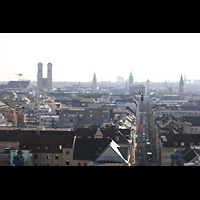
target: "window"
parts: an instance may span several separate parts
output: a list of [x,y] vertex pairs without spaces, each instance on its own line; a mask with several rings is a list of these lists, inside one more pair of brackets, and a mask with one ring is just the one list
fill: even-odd
[[34,157],[34,159],[38,159],[38,154],[35,154]]
[[58,160],[59,159],[59,155],[55,155],[55,159]]
[[69,156],[70,152],[68,151],[66,151],[66,156]]
[[184,142],[181,142],[181,146],[184,146]]
[[46,155],[46,159],[50,160],[48,159],[50,159],[50,155]]
[[174,146],[177,146],[177,142],[174,142]]
[[115,141],[119,141],[119,136],[116,136],[115,139]]
[[81,164],[82,163],[78,162],[78,166],[81,166]]
[[70,161],[69,163],[69,160],[66,160],[66,165],[69,165]]

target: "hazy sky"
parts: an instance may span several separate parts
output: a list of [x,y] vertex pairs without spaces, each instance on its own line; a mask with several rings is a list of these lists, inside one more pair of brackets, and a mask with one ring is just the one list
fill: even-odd
[[151,81],[164,81],[169,79],[169,81],[179,81],[182,72],[189,79],[200,79],[199,67],[200,67],[200,33],[107,33],[0,33],[0,64],[1,70],[0,77],[0,81],[18,80],[18,76],[14,73],[23,73],[22,79],[37,80],[37,66],[38,62],[43,62],[43,77],[47,77],[47,63],[50,62],[53,64],[53,81],[92,81],[94,72],[96,71],[97,81],[116,81],[118,75],[128,79],[131,70],[132,70],[134,81],[142,81],[148,78]]

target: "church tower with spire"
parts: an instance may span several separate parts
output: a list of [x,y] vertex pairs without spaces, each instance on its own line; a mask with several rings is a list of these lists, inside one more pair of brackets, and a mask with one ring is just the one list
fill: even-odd
[[184,83],[182,75],[181,74],[181,78],[179,84],[179,94],[183,94],[184,92]]
[[91,88],[92,90],[97,91],[97,81],[95,71],[94,73],[93,82]]
[[132,69],[129,77],[129,87],[133,85],[133,80]]

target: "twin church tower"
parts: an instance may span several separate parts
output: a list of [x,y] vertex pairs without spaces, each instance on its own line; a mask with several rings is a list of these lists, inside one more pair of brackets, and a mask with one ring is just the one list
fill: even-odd
[[48,63],[47,66],[47,78],[43,78],[43,65],[40,61],[40,63],[38,63],[38,67],[37,82],[37,87],[40,88],[45,88],[52,89],[52,63]]

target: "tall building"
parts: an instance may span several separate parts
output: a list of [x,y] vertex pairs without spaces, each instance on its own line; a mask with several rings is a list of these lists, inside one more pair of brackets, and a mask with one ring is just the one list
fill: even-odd
[[184,93],[184,83],[182,75],[181,76],[181,77],[179,85],[179,93],[182,94]]
[[37,82],[37,87],[41,88],[45,88],[52,89],[52,63],[48,63],[47,66],[47,78],[43,78],[43,65],[40,61],[40,63],[38,63],[38,67]]
[[133,85],[133,80],[132,69],[129,77],[129,87]]
[[94,73],[93,82],[91,88],[92,90],[97,91],[97,81],[95,71]]
[[38,63],[38,69],[37,82],[37,86],[39,87],[43,85],[43,65],[40,61],[40,63]]
[[47,70],[47,86],[48,88],[52,88],[52,63],[48,63],[47,66],[48,67]]

